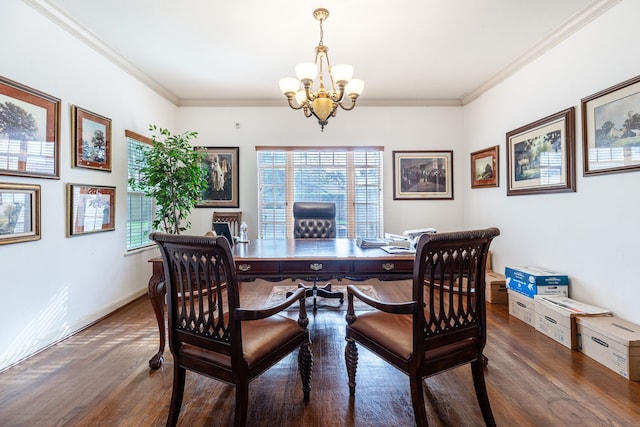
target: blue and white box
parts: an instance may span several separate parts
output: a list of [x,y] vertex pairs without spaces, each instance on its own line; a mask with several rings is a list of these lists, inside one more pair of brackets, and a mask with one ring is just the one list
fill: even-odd
[[554,272],[537,267],[525,266],[527,267],[505,267],[506,288],[525,295],[532,298],[536,295],[558,295],[568,297],[569,280],[568,276],[561,273]]

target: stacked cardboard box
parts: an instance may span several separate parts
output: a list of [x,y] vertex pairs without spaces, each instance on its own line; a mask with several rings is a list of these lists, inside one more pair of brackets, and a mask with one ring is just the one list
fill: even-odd
[[609,310],[602,308],[585,304],[566,297],[554,295],[534,295],[535,307],[535,328],[541,332],[567,347],[576,350],[578,349],[578,344],[576,322],[577,316],[594,316],[611,315]]
[[490,303],[507,303],[508,299],[505,276],[499,273],[491,271],[487,271],[485,277],[485,288],[486,286],[485,297],[486,301]]
[[527,296],[507,288],[508,296],[509,314],[514,317],[533,327],[535,326],[535,303],[533,299]]
[[532,298],[536,295],[560,295],[568,297],[569,276],[537,267],[526,267],[506,267],[505,272],[507,288]]
[[640,325],[627,321],[618,317],[580,317],[576,318],[578,350],[624,377],[633,381],[640,381]]

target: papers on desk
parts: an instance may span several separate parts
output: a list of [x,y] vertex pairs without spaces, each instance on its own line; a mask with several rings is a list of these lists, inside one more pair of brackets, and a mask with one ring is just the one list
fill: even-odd
[[387,246],[381,246],[380,248],[386,252],[390,254],[415,254],[415,248],[414,248],[399,246],[385,245]]
[[365,248],[371,248],[384,246],[389,244],[389,241],[385,239],[371,238],[367,238],[357,237],[356,239],[356,243],[358,247]]

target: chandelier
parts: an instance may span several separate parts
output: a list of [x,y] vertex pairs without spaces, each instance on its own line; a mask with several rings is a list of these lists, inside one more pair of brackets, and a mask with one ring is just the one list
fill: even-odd
[[[352,110],[356,104],[356,100],[364,88],[364,82],[359,79],[352,79],[353,73],[353,66],[344,64],[331,66],[328,55],[328,47],[323,44],[323,22],[329,17],[329,10],[322,8],[317,8],[313,13],[314,18],[320,22],[320,40],[318,45],[315,49],[315,63],[299,63],[295,68],[297,78],[287,77],[279,81],[280,90],[287,97],[289,106],[296,110],[303,109],[305,117],[315,116],[323,131],[330,117],[336,116],[338,106],[345,110]],[[325,77],[331,88],[325,88]],[[314,81],[318,82],[317,91],[313,87]],[[347,105],[343,103],[348,97],[350,100]]]

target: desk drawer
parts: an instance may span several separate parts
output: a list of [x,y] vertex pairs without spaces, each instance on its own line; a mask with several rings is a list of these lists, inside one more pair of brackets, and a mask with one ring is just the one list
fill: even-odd
[[345,261],[323,260],[315,261],[311,260],[309,261],[296,261],[282,262],[282,273],[286,274],[293,273],[306,273],[310,274],[317,273],[350,273],[350,263]]
[[354,273],[359,273],[363,274],[368,273],[405,273],[412,274],[413,270],[413,261],[405,260],[368,260],[364,261],[359,261],[354,263]]
[[279,263],[272,261],[255,261],[249,262],[240,260],[236,262],[236,268],[238,274],[250,274],[273,273],[279,273]]

